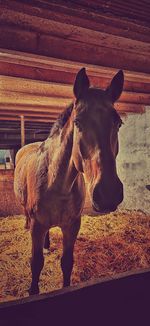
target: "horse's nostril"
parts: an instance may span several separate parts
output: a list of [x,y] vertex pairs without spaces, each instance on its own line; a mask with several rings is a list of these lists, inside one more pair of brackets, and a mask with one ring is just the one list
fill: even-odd
[[117,206],[113,205],[115,206],[110,206],[109,208],[110,212],[114,212],[117,208]]
[[93,203],[93,207],[94,211],[95,211],[101,214],[109,214],[110,212],[114,212],[117,208],[117,206],[108,206],[106,207],[102,206],[98,206],[98,204],[94,202]]

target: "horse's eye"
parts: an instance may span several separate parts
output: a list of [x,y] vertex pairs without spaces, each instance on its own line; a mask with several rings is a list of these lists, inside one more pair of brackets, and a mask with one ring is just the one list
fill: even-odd
[[122,124],[122,122],[117,122],[119,123],[116,122],[114,123],[118,132]]
[[119,130],[119,129],[123,123],[123,122],[120,117],[116,110],[114,109],[112,113],[113,121],[115,125],[116,125],[118,130]]
[[79,118],[76,118],[74,121],[74,122],[76,126],[79,130],[80,131],[82,131],[82,126]]
[[120,120],[118,124],[118,129],[122,126],[123,122],[120,118]]
[[118,131],[121,126],[122,126],[123,122],[120,118],[119,120],[114,120],[114,125],[117,127]]

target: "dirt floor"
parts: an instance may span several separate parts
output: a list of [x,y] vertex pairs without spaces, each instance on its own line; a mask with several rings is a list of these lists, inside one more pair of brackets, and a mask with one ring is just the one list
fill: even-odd
[[[138,211],[125,211],[123,212],[116,212],[109,215],[91,217],[86,215],[82,217],[82,225],[76,242],[74,254],[75,261],[72,276],[72,285],[94,278],[115,275],[113,274],[150,267],[150,216],[146,215],[142,212]],[[28,296],[28,290],[31,278],[30,266],[31,244],[30,233],[24,229],[25,220],[23,215],[18,216],[10,216],[6,218],[0,218],[0,252],[1,256],[0,273],[0,302],[16,299],[22,297]],[[62,253],[62,235],[59,228],[54,228],[50,230],[51,242],[51,252],[45,256],[45,264],[40,279],[40,293],[48,292],[62,287],[62,275],[60,265],[60,260]]]

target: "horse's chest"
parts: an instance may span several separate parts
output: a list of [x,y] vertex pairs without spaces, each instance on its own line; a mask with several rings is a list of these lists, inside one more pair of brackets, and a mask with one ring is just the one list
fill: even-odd
[[71,219],[79,214],[80,208],[81,205],[78,204],[75,199],[73,195],[74,194],[67,195],[69,196],[63,195],[56,195],[55,193],[51,193],[48,200],[48,198],[47,197],[45,201],[41,202],[41,204],[39,208],[40,215],[44,224],[45,224],[49,226],[60,226],[63,224],[68,223],[69,219]]

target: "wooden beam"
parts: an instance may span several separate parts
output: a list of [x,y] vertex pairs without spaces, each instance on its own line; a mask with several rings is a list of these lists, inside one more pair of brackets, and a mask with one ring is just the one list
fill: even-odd
[[[33,80],[23,79],[25,78],[20,78],[5,76],[0,76],[1,80],[0,91],[5,92],[6,92],[6,100],[8,96],[9,98],[9,92],[11,92],[10,94],[14,96],[14,97],[18,97],[22,98],[22,96],[25,96],[29,94],[36,99],[44,98],[44,96],[49,97],[54,97],[62,99],[63,98],[70,98],[70,102],[73,97],[73,93],[72,86],[70,85],[65,84],[61,83],[54,83],[50,82],[50,83]],[[119,102],[143,104],[148,105],[150,104],[150,94],[124,91],[121,96],[119,100]],[[15,104],[16,102],[14,98]],[[5,93],[4,94],[5,97]]]
[[[66,39],[77,41],[83,43],[89,43],[95,45],[100,44],[104,47],[114,48],[119,49],[123,49],[130,52],[144,53],[145,54],[150,52],[150,43],[142,40],[138,40],[130,39],[129,35],[128,33],[128,38],[120,35],[114,35],[105,31],[98,31],[90,28],[90,23],[88,27],[83,27],[78,25],[74,25],[70,23],[62,22],[53,20],[53,16],[51,16],[51,19],[44,19],[38,16],[34,16],[28,15],[25,16],[23,12],[6,8],[4,8],[3,11],[2,20],[3,24],[8,25],[6,26],[14,25],[14,22],[19,22],[19,29],[17,24],[18,31],[24,29],[28,30],[32,30],[31,36],[33,35],[33,31],[38,34],[39,35],[45,34],[54,35],[61,38]],[[34,37],[36,38],[36,33]]]
[[[3,116],[12,115],[28,115],[28,117],[35,117],[43,119],[49,119],[52,123],[57,118],[58,114],[62,112],[71,101],[72,97],[72,85],[64,83],[48,82],[6,76],[1,76],[1,86],[0,84],[1,95],[0,114]],[[126,71],[125,72],[125,89],[119,101],[116,106],[117,110],[121,113],[128,112],[137,112],[141,113],[144,112],[144,106],[150,104],[150,74]],[[33,55],[28,54],[2,50],[0,53],[0,63],[2,67],[5,62],[9,61],[15,62],[16,67],[21,67],[23,63],[27,71],[31,64],[33,68],[39,65],[46,67],[47,74],[52,70],[54,75],[57,71],[57,78],[61,73],[66,75],[66,81],[68,76],[71,76],[71,79],[75,78],[76,73],[84,64],[80,63]],[[93,85],[96,86],[101,86],[102,88],[106,88],[117,70],[112,68],[97,66],[91,65],[87,65],[87,72]],[[143,92],[133,92],[134,88],[140,90],[142,84]],[[130,91],[125,91],[129,88]],[[100,84],[101,81],[102,87]]]
[[28,116],[46,116],[48,117],[53,116],[54,118],[60,114],[66,107],[67,106],[61,107],[63,108],[58,108],[58,106],[51,107],[43,106],[26,105],[17,105],[13,104],[9,103],[11,104],[5,104],[1,105],[0,103],[0,111],[2,114],[7,113],[11,115],[11,113],[17,115],[24,114]]
[[[58,73],[62,72],[73,73],[75,77],[75,75],[82,67],[86,67],[88,75],[91,77],[99,77],[101,76],[109,79],[110,80],[119,69],[106,66],[97,65],[89,64],[84,62],[80,62],[49,57],[44,56],[40,55],[32,54],[26,52],[22,52],[4,49],[0,48],[0,60],[2,66],[5,63],[9,63],[18,65],[31,67],[38,68],[42,68],[48,70],[53,70],[58,72]],[[126,81],[137,82],[150,83],[150,74],[148,73],[134,71],[124,70],[125,76]]]
[[[0,106],[0,117],[5,116],[17,116],[17,117],[21,115],[22,114],[27,117],[33,117],[37,118],[50,119],[50,120],[55,121],[55,120],[58,116],[61,111],[59,112],[44,112],[44,108],[43,107],[43,111],[35,112],[32,111],[32,109],[28,111],[25,110],[25,108],[18,108],[18,109],[10,107],[7,111],[7,108],[3,107],[2,109]],[[55,109],[53,110],[55,111]]]
[[38,113],[28,112],[20,110],[16,111],[15,112],[10,110],[6,111],[5,110],[3,111],[0,110],[0,120],[7,120],[11,119],[15,121],[16,120],[20,119],[20,115],[23,114],[25,116],[25,120],[28,121],[36,121],[43,120],[43,121],[52,123],[55,122],[59,115],[58,112],[55,116],[50,114]]
[[59,109],[64,108],[68,105],[69,105],[71,101],[70,98],[62,98],[43,96],[39,95],[22,93],[7,91],[0,91],[1,105],[2,106],[3,104],[6,105],[8,104],[8,106],[12,105],[27,106],[28,108],[32,108],[33,111],[37,106],[37,109],[41,107],[41,106],[45,108],[45,110],[48,110],[52,107],[57,107],[59,111]]
[[73,97],[73,86],[68,84],[60,83],[56,83],[41,81],[25,79],[26,78],[20,78],[5,76],[0,76],[1,83],[0,86],[0,91],[8,91],[12,92],[17,95],[19,92],[21,97],[22,93],[31,94],[35,96],[40,96],[40,95],[48,97],[68,98],[72,99]]
[[90,39],[86,42],[83,43],[76,40],[69,39],[69,36],[66,38],[50,35],[43,34],[39,35],[38,33],[31,32],[11,26],[10,28],[7,26],[1,26],[0,41],[1,47],[10,49],[14,50],[23,51],[55,57],[68,60],[68,59],[81,62],[90,63],[97,65],[102,65],[112,67],[144,72],[150,72],[150,60],[148,52],[144,53],[139,53],[138,51],[132,52],[126,49],[123,52],[121,47],[116,48],[114,44],[112,47],[108,46],[103,46],[103,42],[99,42],[98,39],[96,44],[92,44],[92,42]]
[[[48,121],[51,125],[56,119],[48,117],[43,117],[43,119],[40,115],[39,117],[35,116],[25,116],[25,121],[34,122],[48,123]],[[14,115],[14,116],[9,114],[7,115],[0,115],[0,121],[20,121],[20,120],[19,116]]]
[[24,117],[22,114],[20,118],[21,118],[21,146],[22,148],[25,144],[25,126]]
[[[32,66],[22,65],[0,61],[0,74],[6,76],[21,77],[30,80],[48,81],[49,82],[67,84],[72,86],[74,82],[76,73],[81,67],[74,72],[70,70],[70,72],[64,71],[64,69],[55,69],[55,65],[50,69],[43,68],[39,68]],[[125,77],[124,90],[127,91],[137,92],[150,93],[150,82],[144,78],[139,76],[139,75],[132,80],[131,77],[132,72],[130,72],[130,81],[125,70]],[[112,74],[108,74],[108,76],[103,73],[94,74],[89,72],[87,68],[88,74],[90,77],[91,84],[95,86],[95,87],[99,87],[105,90],[109,84],[111,79],[117,70]],[[82,66],[88,67],[84,63]]]
[[150,94],[145,93],[141,93],[129,92],[124,91],[121,95],[121,96],[118,101],[118,102],[127,103],[141,104],[146,105],[150,105]]
[[[11,126],[10,120],[9,122],[9,126],[7,126],[3,127],[0,122],[0,132],[2,137],[2,139],[4,134],[5,136],[5,134],[15,136],[13,135],[18,135],[20,138],[20,129],[18,125],[16,126]],[[34,133],[43,134],[49,132],[50,128],[44,127],[46,128],[41,128],[39,123],[39,125],[38,126],[34,126],[34,125],[30,127],[26,128],[26,134]],[[3,133],[3,135],[1,134]]]
[[[8,116],[12,115],[17,116],[21,114],[23,114],[28,117],[39,117],[44,119],[46,118],[50,120],[52,122],[56,120],[56,119],[63,110],[64,109],[60,109],[59,112],[57,107],[55,107],[47,110],[47,108],[45,107],[34,107],[34,111],[31,106],[27,107],[28,106],[19,107],[11,105],[10,106],[6,105],[6,106],[3,105],[2,109],[0,106],[0,116],[6,115]],[[129,112],[138,113],[144,113],[145,111],[145,106],[140,104],[128,103],[117,103],[116,102],[115,107],[120,114],[123,113],[131,113]]]
[[[1,150],[2,148],[6,149],[5,148],[11,149],[9,148],[19,147],[20,149],[21,143],[21,139],[19,138],[15,138],[17,139],[8,139],[0,140],[0,146]],[[27,139],[26,137],[26,144],[32,143],[38,141],[44,141],[46,137],[42,135],[42,136],[31,137]]]
[[[89,21],[91,30],[99,31],[138,40],[149,42],[150,33],[149,32],[149,26],[144,25],[143,22],[132,20],[127,19],[130,9],[131,1],[127,5],[127,10],[126,14],[122,15],[113,15],[108,12],[108,14],[104,14],[110,10],[111,3],[104,4],[96,2],[96,8],[94,8],[93,5],[94,0],[90,2],[86,0],[86,2],[80,1],[76,2],[72,1],[69,3],[65,1],[58,1],[44,2],[44,4],[40,1],[30,1],[30,3],[23,1],[23,5],[19,1],[15,1],[11,2],[8,0],[2,2],[1,6],[3,14],[1,19],[8,24],[12,24],[12,22],[18,22],[24,24],[23,26],[30,26],[30,28],[35,30],[38,32],[42,32],[47,33],[50,27],[49,22],[53,18],[54,22],[58,22],[65,23],[75,26],[79,26],[85,28],[89,28]],[[149,20],[148,9],[148,3],[144,3],[144,8],[142,7],[142,11],[145,9]],[[114,8],[118,9],[115,2]],[[102,5],[101,10],[97,7]],[[134,7],[135,9],[135,2]]]
[[[5,107],[3,104],[2,108],[0,105],[0,116],[3,115],[8,115],[8,116],[13,114],[14,115],[25,114],[26,116],[30,116],[34,117],[38,116],[42,118],[44,118],[46,117],[50,119],[50,121],[55,121],[55,120],[63,110],[63,109],[58,110],[58,108],[56,107],[51,108],[51,111],[48,107],[48,111],[46,107],[34,107],[34,110],[32,110],[32,107],[24,106],[23,107],[19,106],[19,107],[11,105],[10,106],[6,105]],[[144,113],[145,111],[145,106],[140,104],[128,103],[117,103],[116,102],[115,107],[119,113],[131,113],[129,112],[138,113]],[[54,112],[54,116],[53,114]]]
[[[12,143],[18,141],[16,142],[21,142],[21,147],[24,146],[22,142],[22,140],[21,135],[17,134],[18,133],[14,134],[9,133],[5,132],[3,136],[1,136],[0,143],[4,143],[3,144],[8,142]],[[39,139],[44,140],[48,137],[49,134],[49,131],[44,133],[37,133],[33,131],[32,132],[28,132],[26,135],[26,144],[28,141],[37,140],[35,139],[41,140]]]
[[115,105],[114,105],[116,109],[119,113],[144,113],[145,111],[145,106],[140,104],[128,103],[115,103]]
[[[39,128],[41,129],[39,130],[46,130],[47,127],[48,131],[51,125],[52,125],[49,121],[39,122],[39,121],[35,119],[35,121],[31,121],[27,120],[24,117],[26,124],[26,131],[31,130],[31,129],[35,130]],[[0,119],[0,123],[1,129],[5,129],[5,127],[8,131],[11,130],[20,130],[20,121],[18,120],[8,120],[8,116],[7,119],[7,120]]]
[[65,41],[57,37],[46,35],[41,35],[38,51],[38,53],[43,55],[55,57],[68,60],[69,59],[74,61],[85,62],[86,64],[90,64],[106,66],[111,67],[136,71],[150,73],[150,59],[148,54],[139,53],[135,51],[135,53],[120,49],[116,49],[115,47],[110,48],[108,47],[103,47],[103,43],[98,43],[94,45],[89,42],[87,43],[81,43],[77,41],[65,39]]
[[58,325],[69,325],[68,320],[68,313],[66,313],[66,307],[69,307],[69,312],[70,316],[73,316],[74,324],[78,326],[79,320],[84,321],[83,325],[89,324],[94,325],[100,324],[103,325],[150,325],[149,304],[149,294],[150,272],[149,270],[142,271],[135,272],[135,271],[123,273],[119,275],[116,274],[108,277],[91,280],[79,284],[75,286],[68,287],[51,292],[19,299],[14,301],[1,303],[0,308],[1,326],[12,325],[43,325],[47,323],[51,310],[51,324]]

